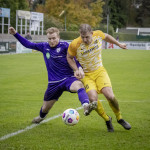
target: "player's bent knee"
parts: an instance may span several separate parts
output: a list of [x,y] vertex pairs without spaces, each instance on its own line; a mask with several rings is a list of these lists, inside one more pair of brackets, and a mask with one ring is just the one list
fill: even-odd
[[89,95],[89,98],[90,102],[97,101],[98,98],[97,95]]
[[80,88],[84,88],[84,86],[82,82],[81,81],[77,81],[77,86],[80,90]]
[[108,95],[106,96],[107,100],[112,101],[116,100],[115,99],[114,95]]
[[71,91],[73,91],[77,92],[79,89],[84,88],[84,86],[82,82],[80,81],[76,81],[74,82],[73,82],[70,88]]
[[97,101],[98,99],[98,95],[96,91],[94,90],[92,90],[88,92],[88,95],[90,102]]

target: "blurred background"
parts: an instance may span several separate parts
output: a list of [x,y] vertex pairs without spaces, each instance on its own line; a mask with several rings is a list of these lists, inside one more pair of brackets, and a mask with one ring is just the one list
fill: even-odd
[[106,33],[110,34],[120,41],[134,41],[150,42],[150,0],[126,0],[122,1],[118,0],[0,0],[0,52],[13,52],[16,48],[16,42],[15,38],[8,33],[8,29],[11,25],[16,29],[18,33],[25,37],[29,33],[32,38],[31,40],[35,42],[43,41],[47,41],[46,33],[46,29],[52,27],[56,27],[60,29],[60,33],[61,39],[66,40],[72,40],[79,36],[78,30],[80,23],[87,23],[91,25],[94,30],[101,30]]

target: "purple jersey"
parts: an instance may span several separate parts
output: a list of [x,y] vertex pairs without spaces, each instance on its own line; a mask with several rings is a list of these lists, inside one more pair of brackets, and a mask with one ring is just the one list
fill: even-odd
[[66,57],[69,44],[66,42],[62,42],[60,41],[58,45],[55,47],[54,48],[50,47],[49,43],[47,42],[37,43],[33,43],[29,41],[24,38],[18,33],[17,32],[14,36],[16,37],[21,44],[27,48],[28,48],[32,49],[37,50],[43,53],[43,55],[47,69],[48,75],[48,79],[49,83],[54,83],[58,81],[61,81],[69,77],[74,76],[74,72],[73,71],[70,67],[67,61],[67,59]]

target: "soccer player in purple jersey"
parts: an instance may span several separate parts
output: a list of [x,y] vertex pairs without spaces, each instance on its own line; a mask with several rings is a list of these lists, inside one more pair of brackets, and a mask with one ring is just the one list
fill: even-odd
[[47,29],[46,33],[47,33],[48,42],[37,43],[33,43],[24,38],[18,33],[16,31],[13,27],[10,27],[9,30],[10,34],[14,35],[14,36],[21,44],[27,48],[34,49],[39,51],[43,53],[43,55],[47,69],[48,75],[48,86],[44,96],[44,101],[42,106],[40,112],[39,116],[33,119],[32,123],[40,123],[46,116],[54,104],[59,98],[62,95],[63,91],[76,92],[78,93],[78,97],[84,109],[84,115],[89,115],[91,111],[97,107],[96,105],[98,104],[94,103],[90,103],[89,105],[89,100],[88,96],[85,91],[84,87],[81,81],[79,81],[75,76],[74,78],[74,73],[72,69],[70,67],[67,61],[66,57],[69,44],[66,42],[61,42],[60,40],[59,31],[58,29],[54,27]]

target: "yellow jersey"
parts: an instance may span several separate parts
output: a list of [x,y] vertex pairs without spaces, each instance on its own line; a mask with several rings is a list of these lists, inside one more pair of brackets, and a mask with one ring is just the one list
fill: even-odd
[[103,66],[102,63],[101,53],[102,51],[102,41],[105,37],[105,35],[102,31],[98,30],[96,31],[94,31],[92,36],[92,40],[91,44],[88,45],[83,43],[81,37],[77,37],[79,38],[73,40],[69,46],[68,51],[68,52],[71,56],[75,56],[76,58],[79,62],[83,68],[84,72],[91,72],[96,70],[100,67]]

